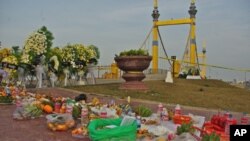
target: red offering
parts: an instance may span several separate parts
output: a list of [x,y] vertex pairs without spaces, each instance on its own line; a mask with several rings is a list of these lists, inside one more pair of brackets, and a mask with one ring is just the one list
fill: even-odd
[[191,122],[191,117],[190,116],[182,115],[174,115],[173,120],[175,124],[181,124],[186,123],[187,124]]

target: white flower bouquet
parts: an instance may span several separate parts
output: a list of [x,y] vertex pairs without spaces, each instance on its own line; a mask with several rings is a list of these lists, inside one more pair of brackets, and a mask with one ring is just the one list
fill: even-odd
[[40,55],[46,52],[47,45],[46,42],[46,36],[43,34],[36,32],[35,32],[31,34],[25,42],[24,49],[24,53],[26,53],[26,54],[30,52],[31,51],[33,51],[36,55]]
[[33,32],[28,38],[25,42],[24,48],[23,49],[23,53],[21,57],[21,62],[23,63],[32,64],[34,57],[37,56],[41,55],[45,53],[46,53],[47,49],[46,36],[43,34],[37,32]]
[[97,55],[94,49],[87,47],[81,44],[74,44],[72,45],[68,45],[62,49],[62,62],[67,63],[67,62],[71,64],[73,68],[82,68],[88,63],[90,59],[95,58],[96,58]]

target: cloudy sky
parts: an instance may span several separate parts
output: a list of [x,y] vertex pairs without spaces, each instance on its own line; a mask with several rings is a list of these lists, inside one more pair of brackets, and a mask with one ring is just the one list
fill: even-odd
[[[17,45],[21,47],[24,45],[24,40],[34,31],[44,25],[52,32],[55,38],[53,46],[63,46],[69,43],[81,43],[87,45],[93,44],[100,48],[101,56],[100,65],[107,65],[113,62],[114,55],[125,49],[139,48],[146,36],[152,26],[152,19],[151,15],[153,8],[153,0],[0,0],[0,39],[2,47],[9,47]],[[202,50],[202,42],[206,41],[207,53],[207,63],[210,64],[236,68],[243,68],[250,69],[250,15],[250,0],[197,0],[196,4],[198,12],[196,16],[197,26],[197,39],[198,51]],[[189,29],[189,25],[159,27],[169,56],[174,55],[181,59],[184,50]],[[189,16],[188,11],[191,0],[158,0],[159,6],[160,16],[159,20],[183,18]],[[236,79],[241,80],[245,79],[245,72],[231,71],[211,68],[207,68],[207,75],[213,78],[228,80]],[[169,69],[165,61],[161,60],[159,65],[164,69]],[[246,75],[246,80],[250,79],[249,71]],[[146,47],[151,50],[150,46]],[[164,57],[162,53],[159,54]]]

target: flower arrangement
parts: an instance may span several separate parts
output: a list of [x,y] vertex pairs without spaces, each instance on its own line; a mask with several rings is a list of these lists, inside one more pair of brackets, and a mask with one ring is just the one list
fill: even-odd
[[18,64],[17,58],[13,55],[9,55],[11,56],[6,57],[1,61],[4,62],[11,64],[16,65]]
[[33,32],[28,38],[25,42],[24,48],[23,49],[23,53],[21,57],[21,62],[23,63],[32,64],[36,56],[42,55],[42,54],[46,53],[47,49],[46,36],[43,34],[37,32]]
[[24,48],[23,52],[24,50],[24,53],[28,54],[31,50],[32,51],[37,55],[40,55],[46,52],[46,46],[47,48],[46,40],[46,36],[43,34],[36,32],[35,32],[31,34],[25,42]]
[[10,54],[11,56],[11,49],[9,48],[4,48],[0,49],[0,60],[1,62],[3,58],[4,60],[4,58],[9,56]]
[[3,63],[7,63],[8,64],[5,68],[4,66],[3,68],[7,73],[9,77],[10,78],[14,78],[16,74],[16,69],[15,69],[18,63],[17,58],[13,55],[9,55],[11,56],[5,57],[2,61]]
[[[35,65],[42,64],[46,71],[50,71],[54,72],[58,76],[62,75],[65,69],[73,74],[76,72],[78,73],[87,70],[87,65],[88,63],[92,64],[93,62],[97,65],[97,59],[99,59],[100,55],[99,51],[97,47],[93,45],[87,46],[82,45],[84,44],[76,44],[68,45],[62,48],[58,47],[52,47],[53,42],[52,41],[54,38],[52,33],[44,26],[43,27],[32,33],[28,36],[24,43],[24,46],[20,51],[18,46],[12,46],[13,49],[9,48],[0,49],[0,61],[4,63],[6,70],[7,69],[11,69],[7,66],[12,66],[13,68],[17,65],[27,71],[33,74],[35,70]],[[5,64],[12,64],[12,65],[5,65]]]
[[84,45],[80,44],[75,44],[71,45],[68,45],[62,49],[62,61],[65,62],[69,62],[74,68],[78,68],[81,67],[81,68],[87,64],[92,58],[97,58],[97,54],[95,50],[93,48],[89,47],[85,47]]
[[74,51],[72,50],[74,50],[72,46],[68,45],[66,47],[62,48],[62,52],[61,56],[62,58],[62,62],[73,62],[74,60]]

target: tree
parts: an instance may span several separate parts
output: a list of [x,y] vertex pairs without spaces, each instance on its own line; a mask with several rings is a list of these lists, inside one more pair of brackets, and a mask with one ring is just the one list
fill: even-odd
[[47,48],[51,49],[50,48],[52,47],[53,43],[52,40],[53,42],[54,37],[51,31],[48,30],[46,26],[42,26],[40,29],[39,28],[37,32],[45,35],[46,36]]
[[44,55],[47,57],[45,58],[47,62],[48,60],[49,62],[50,57],[53,57],[48,53],[50,53],[53,43],[54,37],[51,31],[48,30],[46,26],[42,26],[37,32],[42,34],[46,36],[46,42],[47,48],[46,49],[46,53]]

